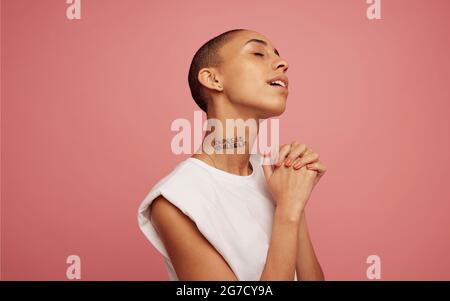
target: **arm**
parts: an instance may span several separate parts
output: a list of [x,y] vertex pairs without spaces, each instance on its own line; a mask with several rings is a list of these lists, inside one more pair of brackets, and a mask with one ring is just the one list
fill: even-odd
[[[152,221],[167,250],[179,280],[239,280],[224,259],[200,232],[194,222],[161,195],[151,205],[150,212]],[[276,208],[272,229],[272,233],[266,262],[260,280],[294,280],[296,252],[298,242],[299,214],[280,206]]]
[[274,219],[272,227],[272,231],[266,263],[260,280],[294,280],[296,261],[296,257],[298,241],[298,233],[300,220],[297,213],[291,213],[293,212],[280,206],[275,209]]
[[179,280],[238,280],[224,259],[201,233],[193,221],[183,213],[175,206],[162,196],[160,196],[154,200],[149,208],[151,219],[167,251],[176,273]]
[[[327,169],[319,159],[319,155],[303,144],[295,143],[289,144],[282,146],[275,162],[276,170],[283,166],[292,167],[300,172],[306,167],[308,171],[313,171],[317,173],[312,186],[313,189],[320,179],[325,173]],[[317,259],[309,236],[304,210],[304,206],[300,218],[300,223],[298,233],[298,242],[296,268],[296,272],[299,280],[324,280],[323,272]],[[300,186],[304,185],[302,182]]]
[[305,214],[304,210],[301,215],[300,220],[298,235],[298,246],[297,253],[296,270],[299,280],[325,280],[323,272],[315,254],[307,226]]

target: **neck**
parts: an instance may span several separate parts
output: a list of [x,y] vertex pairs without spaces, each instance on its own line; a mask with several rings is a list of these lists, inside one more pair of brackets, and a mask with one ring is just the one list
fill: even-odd
[[241,109],[239,114],[234,110],[227,107],[226,114],[222,114],[223,111],[216,108],[214,111],[208,110],[207,119],[208,117],[208,128],[202,143],[203,147],[192,156],[198,158],[217,168],[228,172],[234,174],[243,176],[251,174],[252,170],[249,163],[250,155],[252,149],[259,130],[259,121],[256,117],[244,116]]

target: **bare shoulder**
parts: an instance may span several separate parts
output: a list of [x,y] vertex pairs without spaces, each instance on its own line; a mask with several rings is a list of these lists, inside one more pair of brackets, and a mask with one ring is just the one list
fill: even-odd
[[152,222],[156,229],[167,251],[179,279],[182,280],[238,280],[224,259],[202,234],[198,229],[195,223],[179,209],[164,197],[160,194],[152,203],[149,209]]

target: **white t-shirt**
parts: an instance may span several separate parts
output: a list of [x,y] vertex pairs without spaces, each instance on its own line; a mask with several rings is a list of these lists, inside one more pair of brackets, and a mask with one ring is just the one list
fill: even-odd
[[239,280],[259,280],[265,264],[270,240],[274,211],[275,207],[271,195],[268,190],[262,167],[262,156],[258,154],[250,154],[250,161],[253,172],[247,176],[235,175],[216,168],[198,159],[190,157],[180,163],[166,176],[159,181],[150,191],[140,205],[138,211],[138,219],[139,227],[147,238],[164,258],[170,280],[178,280],[177,276],[166,249],[152,224],[149,216],[148,207],[157,196],[162,195],[193,221],[203,235],[222,256],[226,261]]

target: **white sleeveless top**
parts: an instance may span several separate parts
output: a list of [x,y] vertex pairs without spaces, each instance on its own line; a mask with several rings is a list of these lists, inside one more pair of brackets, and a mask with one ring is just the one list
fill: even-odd
[[198,159],[191,157],[181,162],[166,176],[159,181],[150,191],[139,206],[138,213],[138,225],[146,237],[159,252],[163,256],[169,276],[169,280],[179,280],[167,252],[152,223],[149,216],[148,207],[157,196],[162,195],[192,220],[203,235],[222,256],[226,261],[238,279],[254,281],[259,280],[265,264],[270,240],[274,211],[275,207],[267,187],[262,167],[262,156],[258,154],[250,154],[250,161],[253,170],[251,174],[247,176],[235,175],[213,167]]

